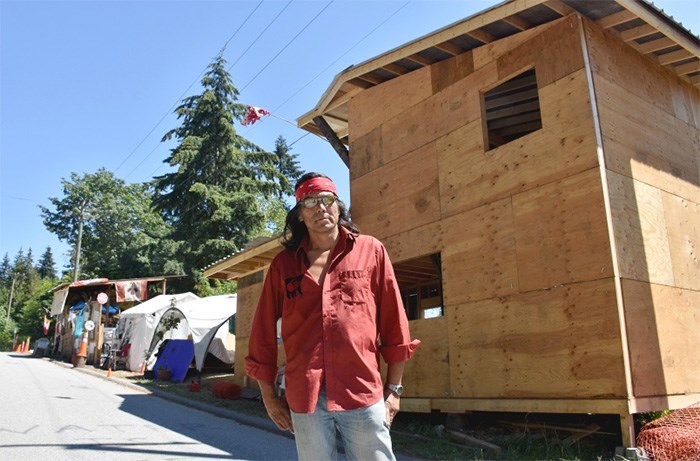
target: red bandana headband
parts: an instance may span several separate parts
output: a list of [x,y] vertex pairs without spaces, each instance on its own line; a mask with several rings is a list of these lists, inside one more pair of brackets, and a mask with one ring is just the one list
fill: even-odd
[[315,177],[305,181],[296,189],[295,194],[296,202],[299,203],[304,198],[311,193],[330,192],[337,196],[337,192],[335,184],[328,178],[324,177]]

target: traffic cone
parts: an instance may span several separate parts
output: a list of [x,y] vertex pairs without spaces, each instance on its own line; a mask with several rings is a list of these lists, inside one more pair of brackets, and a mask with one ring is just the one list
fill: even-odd
[[77,354],[77,358],[75,367],[84,367],[86,362],[87,356],[87,347],[88,339],[86,334],[83,334],[83,336],[80,347],[79,351]]
[[144,376],[145,374],[146,362],[142,362],[141,366],[140,367],[139,374],[140,376]]
[[107,371],[107,378],[111,378],[112,376],[112,371],[111,366],[110,366]]

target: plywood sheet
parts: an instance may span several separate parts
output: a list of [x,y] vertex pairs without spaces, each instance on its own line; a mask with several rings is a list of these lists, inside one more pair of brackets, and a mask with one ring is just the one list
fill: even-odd
[[536,68],[538,87],[544,87],[566,76],[583,68],[584,64],[579,31],[579,24],[577,16],[572,15],[558,21],[537,35],[497,58],[499,80],[508,79],[533,66]]
[[248,285],[243,288],[239,287],[238,292],[238,300],[236,316],[236,337],[241,336],[248,337],[252,326],[252,322],[262,290],[263,285],[262,280],[260,282]]
[[700,292],[630,280],[622,280],[623,299],[627,329],[634,396],[639,397],[700,393],[700,334]]
[[411,337],[422,340],[421,346],[413,357],[406,364],[403,382],[408,397],[445,397],[450,395],[449,358],[448,342],[445,337],[448,329],[447,321],[445,317],[424,320],[415,320],[410,322]]
[[351,189],[352,195],[352,216],[362,232],[381,239],[439,220],[440,208],[437,179],[437,161],[435,153],[435,143],[422,148],[353,181]]
[[611,277],[613,272],[611,251],[599,169],[593,169],[513,196],[514,234],[516,244],[518,283],[521,291],[539,290],[563,284]]
[[382,124],[432,95],[431,74],[430,66],[415,71],[393,79],[363,91],[349,101],[349,134],[351,139],[361,137]]
[[544,29],[551,27],[553,23],[548,23],[543,25],[525,30],[517,34],[509,36],[481,46],[473,50],[473,63],[475,70],[497,60],[499,56],[504,55],[513,49],[532,39],[533,37],[542,33]]
[[382,135],[382,129],[379,125],[377,128],[358,138],[351,138],[350,143],[350,179],[353,180],[362,176],[382,166],[384,162]]
[[585,71],[580,71],[539,90],[543,128],[493,150],[484,152],[481,120],[477,120],[437,140],[440,171],[441,203],[444,217],[477,207],[503,198],[595,167],[598,163],[595,137]]
[[630,279],[674,286],[675,284],[667,227],[661,191],[644,183],[613,172],[607,172],[612,221],[617,251],[617,255],[620,277]]
[[442,227],[441,221],[437,221],[397,234],[388,237],[382,240],[393,263],[409,260],[417,257],[440,252],[443,246]]
[[469,301],[508,295],[518,291],[518,279],[515,246],[513,212],[509,198],[442,220],[443,240],[442,262],[443,268],[443,299],[446,307]]
[[454,397],[499,398],[603,398],[624,397],[626,393],[625,376],[614,284],[612,278],[560,286],[556,288],[449,306],[450,373]]
[[[634,93],[630,87],[621,86],[601,76],[595,78],[606,166],[615,172],[629,176],[666,191],[700,203],[700,132],[697,127],[684,122]],[[700,106],[700,96],[694,103]]]
[[700,291],[700,204],[666,193],[662,193],[662,201],[667,229],[668,241],[675,283],[677,287]]
[[463,78],[472,73],[474,69],[473,58],[472,52],[470,51],[431,65],[432,73],[432,90],[433,94],[443,90]]

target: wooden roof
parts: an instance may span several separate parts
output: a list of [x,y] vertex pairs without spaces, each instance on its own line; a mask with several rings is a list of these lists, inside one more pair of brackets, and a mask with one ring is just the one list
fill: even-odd
[[671,70],[680,77],[700,88],[700,43],[699,38],[646,0],[509,0],[387,52],[379,56],[349,68],[337,75],[315,108],[297,119],[298,126],[310,132],[325,136],[346,162],[345,154],[339,144],[348,145],[348,101],[359,92],[397,77],[511,35],[561,18],[575,12],[579,13],[620,37],[637,51]]
[[274,238],[272,239],[253,247],[234,254],[220,260],[205,268],[203,273],[205,277],[226,280],[236,280],[246,275],[263,269],[269,265],[274,257],[283,249],[280,238]]

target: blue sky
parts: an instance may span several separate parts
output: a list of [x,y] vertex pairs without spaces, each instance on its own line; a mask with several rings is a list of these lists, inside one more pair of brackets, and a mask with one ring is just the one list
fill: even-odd
[[[0,258],[31,248],[36,260],[50,245],[60,270],[68,260],[69,243],[61,242],[43,226],[38,205],[50,206],[49,197],[62,197],[61,178],[69,178],[71,173],[93,173],[103,166],[128,182],[142,182],[168,171],[163,162],[174,144],[159,142],[165,132],[179,125],[172,111],[183,97],[200,93],[199,81],[206,67],[223,47],[234,83],[240,92],[239,102],[265,108],[274,114],[249,127],[236,126],[237,132],[266,149],[273,149],[275,139],[282,134],[298,156],[303,170],[324,171],[338,183],[340,195],[349,201],[348,172],[328,142],[295,127],[297,118],[314,107],[336,74],[347,68],[498,3],[494,0],[444,1],[435,0],[313,1],[189,1],[161,0],[139,1],[64,1],[0,0]],[[700,12],[692,0],[657,0],[653,3],[697,34],[700,29]]]

